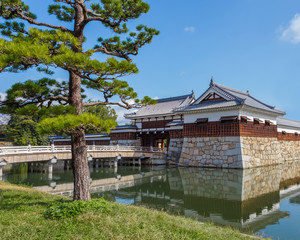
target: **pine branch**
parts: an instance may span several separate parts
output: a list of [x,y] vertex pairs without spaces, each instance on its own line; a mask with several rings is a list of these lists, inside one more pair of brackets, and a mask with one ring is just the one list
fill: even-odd
[[51,24],[40,22],[37,21],[32,18],[27,16],[24,14],[25,12],[21,10],[17,10],[17,13],[20,18],[27,21],[28,23],[33,24],[39,26],[43,26],[48,27],[54,29],[60,30],[64,32],[68,32],[72,33],[74,32],[70,30],[63,26],[56,26]]
[[95,47],[94,52],[101,52],[107,55],[114,56],[121,58],[123,58],[130,62],[133,60],[128,56],[129,54],[136,55],[137,55],[138,51],[138,49],[136,49],[136,53],[125,53],[124,51],[120,50],[116,52],[109,51],[104,47],[98,47],[100,48],[96,48]]
[[135,104],[132,104],[132,105],[122,101],[123,104],[119,103],[121,102],[117,102],[101,101],[97,101],[95,102],[87,102],[83,103],[83,105],[84,107],[89,106],[106,105],[113,105],[121,107],[126,109],[130,109],[135,107]]

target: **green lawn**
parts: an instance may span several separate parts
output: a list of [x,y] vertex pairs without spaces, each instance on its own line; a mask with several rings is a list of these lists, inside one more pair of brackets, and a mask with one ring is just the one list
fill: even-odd
[[254,237],[248,236],[230,228],[226,228],[218,227],[208,223],[203,223],[190,219],[176,216],[172,216],[166,213],[141,207],[124,205],[113,203],[109,203],[110,212],[102,211],[95,212],[90,210],[85,213],[69,218],[52,220],[44,218],[44,212],[49,204],[60,198],[60,197],[40,192],[32,189],[4,183],[0,181],[0,239],[40,239],[44,240],[49,239],[165,239],[163,240],[173,239],[256,239]]

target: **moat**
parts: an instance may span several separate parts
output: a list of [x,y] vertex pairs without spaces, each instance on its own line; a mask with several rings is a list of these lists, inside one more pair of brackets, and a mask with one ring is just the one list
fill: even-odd
[[[298,239],[300,232],[298,225],[300,221],[300,162],[288,164],[242,170],[228,169],[188,168],[144,167],[118,167],[118,169],[110,168],[91,168],[91,178],[94,185],[91,190],[93,198],[102,197],[108,200],[125,204],[131,204],[140,205],[181,215],[202,221],[209,221],[219,225],[235,227],[245,232],[275,239]],[[13,183],[29,185],[50,192],[56,192],[56,194],[70,195],[72,190],[66,188],[72,184],[72,170],[55,169],[50,177],[47,173],[28,171],[27,163],[10,165],[4,172],[3,180]]]

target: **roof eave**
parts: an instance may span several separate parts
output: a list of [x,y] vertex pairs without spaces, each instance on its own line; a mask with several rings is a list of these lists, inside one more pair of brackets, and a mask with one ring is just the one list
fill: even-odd
[[235,106],[225,107],[221,107],[205,109],[190,109],[186,110],[178,111],[178,113],[182,113],[184,114],[188,113],[209,112],[221,111],[232,110],[236,110],[241,108],[241,105],[237,105]]
[[148,118],[152,118],[159,117],[168,116],[177,115],[177,112],[172,112],[174,113],[157,114],[146,115],[140,116],[131,116],[129,117],[124,115],[125,118],[130,119],[137,119]]
[[248,108],[257,112],[262,113],[266,113],[264,114],[268,113],[268,115],[277,116],[282,116],[286,115],[286,113],[282,111],[278,110],[272,110],[274,111],[268,110],[266,110],[259,108],[254,107],[246,104],[244,104],[243,106],[242,104],[243,108],[247,108],[246,109]]

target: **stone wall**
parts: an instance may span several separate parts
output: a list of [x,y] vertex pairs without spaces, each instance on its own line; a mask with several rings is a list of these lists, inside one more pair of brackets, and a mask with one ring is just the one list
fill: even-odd
[[184,138],[183,147],[181,153],[180,160],[180,164],[188,166],[210,167],[231,168],[243,168],[241,157],[241,152],[240,137],[198,137],[196,138]]
[[277,138],[272,138],[250,137],[241,137],[242,156],[244,168],[248,168],[278,164],[282,164],[286,162],[292,162],[300,159],[300,141],[278,141]]
[[[240,137],[208,137],[184,138],[183,144],[181,152],[178,149],[178,154],[180,154],[180,164],[185,166],[206,167],[235,168],[249,168],[279,164],[296,160],[300,160],[300,141],[278,141],[277,138],[261,137],[246,137],[242,136]],[[175,149],[172,144],[172,153],[175,157]]]
[[283,159],[281,155],[281,144],[277,140],[277,138],[250,137],[241,137],[241,145],[242,153],[243,167],[248,168],[271,165],[283,163]]
[[278,141],[280,146],[280,157],[281,157],[283,161],[291,161],[300,160],[300,141]]
[[170,159],[169,164],[174,164],[178,163],[180,158],[181,152],[183,145],[183,138],[173,138],[175,139],[170,139],[168,150],[168,156]]
[[165,154],[157,153],[153,153],[150,158],[149,161],[150,159],[150,165],[166,165],[167,163],[167,156]]

